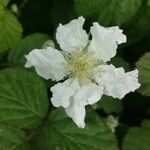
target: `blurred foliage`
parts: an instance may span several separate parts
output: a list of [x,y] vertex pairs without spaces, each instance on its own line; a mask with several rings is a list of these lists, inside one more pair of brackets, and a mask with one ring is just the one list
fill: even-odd
[[21,25],[13,15],[11,12],[6,9],[1,5],[0,6],[0,44],[1,42],[0,47],[0,52],[3,51],[8,50],[8,49],[13,47],[21,38],[22,32],[22,27]]
[[9,0],[1,0],[0,3],[1,5],[6,6],[7,6],[7,5],[9,2]]
[[140,83],[142,84],[140,90],[139,90],[143,95],[150,96],[150,85],[149,87],[150,81],[150,70],[149,72],[150,68],[150,51],[148,54],[147,52],[144,56],[143,55],[137,63],[137,67],[140,72],[141,72],[140,75],[139,80],[140,78]]
[[[0,150],[26,150],[30,149],[35,150],[58,150],[82,149],[99,150],[103,149],[114,150],[120,149],[125,150],[135,149],[144,150],[150,149],[149,133],[150,123],[149,119],[150,115],[150,50],[150,0],[62,0],[0,0],[0,125]],[[87,107],[88,112],[86,120],[87,125],[85,129],[78,129],[71,120],[67,117],[62,109],[53,110],[49,100],[51,96],[49,89],[54,83],[50,81],[45,83],[37,74],[35,74],[33,69],[27,71],[24,67],[25,59],[24,55],[28,54],[32,49],[41,48],[47,39],[55,41],[55,35],[56,29],[59,23],[64,24],[79,16],[84,16],[86,20],[84,28],[89,32],[91,24],[96,21],[103,25],[108,26],[118,25],[124,32],[127,36],[127,43],[119,46],[117,56],[112,59],[109,63],[113,63],[117,67],[124,67],[127,72],[135,68],[139,69],[139,78],[141,85],[140,89],[136,92],[126,95],[124,99],[120,100],[105,96],[95,105],[91,108]],[[115,133],[111,133],[111,131],[106,125],[106,121],[109,115],[113,115],[118,119],[119,123]],[[18,11],[16,12],[12,11],[12,4],[16,4]]]

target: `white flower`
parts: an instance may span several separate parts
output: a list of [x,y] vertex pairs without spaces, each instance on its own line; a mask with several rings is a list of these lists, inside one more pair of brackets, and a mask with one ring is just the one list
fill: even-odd
[[85,128],[85,123],[84,121],[86,112],[85,111],[85,106],[93,104],[100,100],[101,96],[104,94],[120,99],[124,97],[127,93],[135,91],[140,85],[137,78],[138,76],[138,71],[136,70],[129,72],[125,73],[124,68],[116,68],[112,65],[107,65],[106,62],[116,55],[116,50],[119,44],[126,42],[126,37],[118,27],[112,27],[106,28],[101,26],[97,23],[93,23],[90,32],[92,36],[92,40],[88,40],[88,35],[84,29],[83,31],[83,25],[85,20],[82,16],[77,19],[74,19],[69,23],[65,25],[60,24],[57,29],[56,38],[59,45],[62,50],[63,51],[59,51],[53,47],[49,47],[42,49],[35,49],[25,56],[27,60],[25,67],[30,68],[28,67],[34,66],[37,73],[41,76],[46,79],[51,79],[57,81],[64,79],[66,80],[55,85],[51,89],[53,95],[51,99],[52,104],[56,107],[64,107],[67,115],[72,118],[75,123],[81,128]]

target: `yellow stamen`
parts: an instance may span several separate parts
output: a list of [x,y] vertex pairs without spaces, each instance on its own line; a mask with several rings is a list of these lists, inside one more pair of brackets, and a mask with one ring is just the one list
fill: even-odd
[[67,68],[67,72],[69,69],[69,75],[77,78],[80,84],[86,84],[91,79],[93,72],[93,71],[95,67],[95,60],[92,54],[87,52],[75,52],[73,53],[69,56],[67,60],[68,63]]

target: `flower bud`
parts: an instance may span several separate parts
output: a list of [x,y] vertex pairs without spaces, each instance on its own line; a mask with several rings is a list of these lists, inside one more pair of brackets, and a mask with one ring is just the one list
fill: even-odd
[[43,44],[42,48],[52,47],[55,48],[55,44],[52,40],[48,40]]
[[15,14],[19,13],[18,12],[18,6],[16,4],[12,4],[10,8],[11,11]]
[[118,119],[111,115],[109,115],[106,120],[106,124],[110,129],[113,134],[115,131],[115,129],[118,125],[119,124]]

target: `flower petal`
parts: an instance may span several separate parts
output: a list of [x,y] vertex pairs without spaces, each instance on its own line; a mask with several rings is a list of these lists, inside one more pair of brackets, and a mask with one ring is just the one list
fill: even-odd
[[125,73],[125,72],[123,68],[116,68],[112,65],[102,65],[104,66],[100,66],[96,69],[95,74],[94,76],[95,80],[99,85],[100,86],[104,87],[104,93],[107,95],[115,97],[113,98],[118,98],[120,99],[124,97],[127,93],[132,92],[133,92],[140,87],[140,84],[138,82],[138,70],[136,70],[129,72]]
[[116,55],[116,50],[118,46],[118,44],[125,43],[126,41],[126,36],[122,33],[123,31],[116,26],[114,27],[106,28],[101,26],[97,23],[93,23],[93,26],[92,26],[90,31],[92,35],[92,39],[88,49],[93,52],[94,52],[95,56],[101,60],[105,61],[103,62],[110,61],[110,59]]
[[71,97],[74,95],[75,95],[76,90],[80,87],[79,86],[77,80],[71,81],[73,80],[69,79],[64,82],[62,83],[59,83],[55,85],[51,88],[51,93],[52,91],[53,97],[51,99],[52,104],[56,107],[60,107],[61,106],[65,108],[69,106]]
[[88,84],[90,85],[86,85],[77,90],[76,94],[73,96],[70,102],[71,102],[70,104],[65,110],[68,116],[72,118],[75,123],[76,123],[78,127],[83,128],[85,127],[85,121],[84,123],[85,117],[85,106],[89,104],[91,105],[95,103],[100,100],[101,97],[103,93],[103,89],[98,86],[95,84]]
[[82,17],[77,18],[79,19],[75,19],[73,20],[69,23],[65,25],[59,24],[58,29],[57,27],[56,37],[57,41],[59,44],[62,50],[69,52],[75,51],[76,50],[80,50],[80,51],[85,48],[88,42],[88,36],[85,30],[83,30],[83,26],[85,19]]
[[62,54],[57,50],[51,47],[49,47],[45,49],[36,49],[32,50],[29,54],[25,56],[27,60],[27,63],[25,65],[26,68],[28,68],[32,66],[34,66],[37,73],[37,74],[46,79],[50,79],[58,81],[64,78],[65,74],[65,68],[64,70],[65,65],[64,64],[66,63],[64,58]]
[[69,117],[73,119],[73,120],[79,128],[84,128],[85,126],[85,122],[84,121],[86,113],[85,108],[85,106],[81,105],[79,105],[75,104],[75,101],[71,100],[70,106],[69,106],[65,109],[66,113]]
[[97,84],[92,83],[84,86],[83,86],[79,89],[74,97],[75,102],[80,105],[86,105],[90,104],[91,105],[95,103],[100,100],[100,99],[103,94],[103,88],[96,85]]

